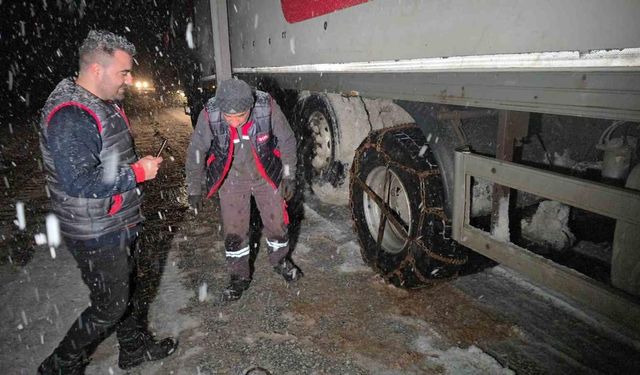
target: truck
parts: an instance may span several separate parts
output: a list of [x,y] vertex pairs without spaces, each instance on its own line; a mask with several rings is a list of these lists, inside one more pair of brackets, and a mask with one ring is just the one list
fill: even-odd
[[367,0],[195,0],[190,3],[186,38],[198,61],[189,97],[191,113],[196,115],[219,81],[237,76],[259,90],[270,92],[286,113],[298,137],[301,178],[322,202],[349,205],[363,260],[390,283],[403,288],[419,288],[456,277],[478,259],[490,259],[632,331],[640,332],[640,173],[637,143],[640,127],[640,1],[561,0],[555,1],[500,0],[371,1]]

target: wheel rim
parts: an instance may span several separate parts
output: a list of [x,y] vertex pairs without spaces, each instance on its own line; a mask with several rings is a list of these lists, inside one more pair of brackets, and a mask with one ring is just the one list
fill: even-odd
[[310,114],[308,123],[311,130],[314,143],[314,156],[311,163],[314,169],[319,172],[329,166],[332,158],[332,136],[331,125],[324,115],[321,112],[317,111]]
[[[407,228],[412,221],[409,196],[405,187],[393,170],[381,166],[373,169],[366,178],[366,185],[385,201],[391,210],[395,211],[397,215],[403,222]],[[367,226],[372,238],[378,240],[378,233],[381,222],[385,222],[382,240],[379,244],[384,251],[393,254],[401,252],[404,248],[408,240],[405,234],[399,230],[387,219],[382,217],[382,210],[368,194],[363,194],[363,201],[364,214]],[[405,233],[410,233],[408,228]]]

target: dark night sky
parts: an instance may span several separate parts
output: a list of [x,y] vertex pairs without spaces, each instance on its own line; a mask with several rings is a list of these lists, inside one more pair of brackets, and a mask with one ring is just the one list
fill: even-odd
[[0,31],[0,44],[2,52],[0,56],[2,84],[0,99],[9,106],[0,116],[0,125],[14,124],[37,112],[50,92],[60,79],[75,75],[77,68],[77,48],[90,29],[105,29],[125,36],[136,45],[138,52],[136,59],[139,64],[133,73],[146,78],[154,78],[157,88],[168,87],[178,82],[177,75],[188,54],[184,47],[185,18],[188,14],[188,0],[173,1],[169,0],[53,0],[19,1],[0,0],[0,13],[2,17]]

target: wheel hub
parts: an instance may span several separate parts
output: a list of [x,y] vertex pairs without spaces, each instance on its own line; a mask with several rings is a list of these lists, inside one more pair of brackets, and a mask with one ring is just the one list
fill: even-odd
[[365,183],[380,197],[387,203],[389,209],[394,211],[402,221],[406,230],[402,231],[386,218],[384,212],[373,199],[366,194],[363,195],[363,204],[366,223],[372,237],[378,239],[379,226],[384,222],[384,229],[382,239],[380,245],[383,250],[390,253],[398,253],[403,250],[408,240],[404,233],[409,233],[409,228],[412,221],[409,196],[405,187],[393,170],[381,166],[373,169],[367,177]]
[[325,116],[321,113],[316,111],[309,116],[309,126],[312,131],[312,135],[314,142],[314,157],[311,162],[313,168],[319,172],[330,165],[332,154],[332,134],[330,125]]

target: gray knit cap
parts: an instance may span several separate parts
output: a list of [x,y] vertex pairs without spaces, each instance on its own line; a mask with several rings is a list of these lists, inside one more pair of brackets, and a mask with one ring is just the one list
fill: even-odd
[[254,103],[254,98],[253,93],[249,85],[245,81],[237,79],[229,79],[220,83],[216,95],[216,102],[218,103],[220,110],[224,113],[241,113],[250,109]]

